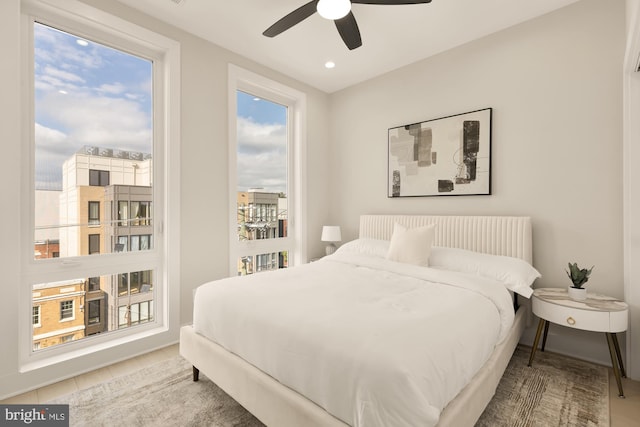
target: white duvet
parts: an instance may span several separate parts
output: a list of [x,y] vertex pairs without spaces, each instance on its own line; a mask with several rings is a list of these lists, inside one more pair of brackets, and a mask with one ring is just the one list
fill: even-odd
[[293,268],[210,282],[196,289],[194,312],[194,330],[211,339],[306,397],[346,423],[355,426],[432,426],[436,424],[443,409],[471,379],[486,361],[496,345],[504,338],[514,318],[511,296],[501,283],[467,274],[397,263],[378,258],[348,253],[337,253],[320,261]]

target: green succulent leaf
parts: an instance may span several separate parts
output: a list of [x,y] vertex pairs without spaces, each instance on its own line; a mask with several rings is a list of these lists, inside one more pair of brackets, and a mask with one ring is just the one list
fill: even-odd
[[573,284],[573,287],[577,288],[581,288],[583,284],[587,282],[592,271],[594,267],[593,265],[590,269],[582,268],[578,267],[577,263],[568,263],[568,270],[566,270],[567,275],[571,280]]

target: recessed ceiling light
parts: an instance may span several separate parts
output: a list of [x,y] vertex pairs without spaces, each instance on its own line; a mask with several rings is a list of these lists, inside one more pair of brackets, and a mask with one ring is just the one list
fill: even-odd
[[68,94],[68,92],[64,90],[59,90],[58,92],[61,94]]
[[259,101],[262,99],[258,97],[254,97],[253,100],[254,101]]
[[328,61],[325,63],[325,67],[328,69],[331,69],[335,67],[337,65],[332,61]]
[[85,40],[81,39],[77,39],[76,42],[78,45],[83,46],[88,46],[89,43]]

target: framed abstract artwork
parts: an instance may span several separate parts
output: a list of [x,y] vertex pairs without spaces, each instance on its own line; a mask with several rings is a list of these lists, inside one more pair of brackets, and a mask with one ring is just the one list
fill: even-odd
[[491,195],[491,130],[492,108],[474,111],[392,128],[388,129],[388,197],[405,197],[451,195]]

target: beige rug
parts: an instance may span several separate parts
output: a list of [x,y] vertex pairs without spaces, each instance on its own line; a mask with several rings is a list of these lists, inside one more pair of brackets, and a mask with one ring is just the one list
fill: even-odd
[[605,367],[551,353],[537,351],[532,366],[527,366],[531,347],[518,347],[505,372],[494,397],[475,427],[507,426],[512,427],[538,426],[542,427],[563,426],[574,426],[578,427],[597,426],[604,427],[609,426],[609,386],[608,371]]
[[[202,374],[198,382],[193,383],[191,367],[185,360],[178,356],[148,367],[134,374],[113,379],[90,388],[64,396],[51,403],[70,403],[70,426],[226,426],[261,427],[261,423]],[[507,426],[609,426],[608,390],[608,374],[606,368],[553,354],[538,352],[532,368],[526,367],[529,349],[525,347],[517,349],[493,399],[476,426],[486,427]]]

